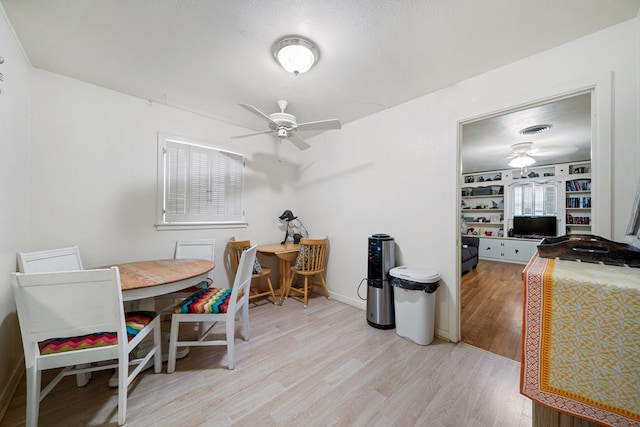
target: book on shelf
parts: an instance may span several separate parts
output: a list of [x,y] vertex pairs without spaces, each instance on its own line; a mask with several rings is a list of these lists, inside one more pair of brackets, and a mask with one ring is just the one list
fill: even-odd
[[577,179],[573,180],[570,180],[566,181],[566,191],[590,191],[591,189],[591,180],[589,179]]

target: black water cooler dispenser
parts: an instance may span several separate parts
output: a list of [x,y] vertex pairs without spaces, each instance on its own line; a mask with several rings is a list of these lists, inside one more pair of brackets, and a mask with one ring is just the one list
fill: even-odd
[[368,265],[367,288],[367,323],[373,327],[380,329],[391,329],[395,327],[395,320],[393,294],[393,289],[389,281],[389,272],[395,265],[395,243],[393,238],[386,234],[375,234],[368,238]]

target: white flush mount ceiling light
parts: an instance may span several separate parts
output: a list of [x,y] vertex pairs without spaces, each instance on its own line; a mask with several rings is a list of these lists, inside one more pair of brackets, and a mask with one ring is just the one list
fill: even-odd
[[514,152],[515,157],[507,164],[511,167],[516,168],[524,168],[533,165],[536,161],[526,153],[531,150],[532,146],[532,142],[523,142],[521,143],[516,143],[511,146],[513,152]]
[[286,36],[277,40],[272,47],[272,53],[277,62],[287,71],[296,75],[307,71],[319,60],[319,51],[314,42],[307,38],[300,36]]

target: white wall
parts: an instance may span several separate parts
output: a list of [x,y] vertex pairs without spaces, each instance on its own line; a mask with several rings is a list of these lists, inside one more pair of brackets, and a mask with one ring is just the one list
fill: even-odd
[[[327,282],[335,298],[362,307],[366,306],[356,293],[359,284],[366,275],[366,238],[374,233],[388,233],[396,239],[398,263],[436,270],[443,278],[438,293],[437,331],[440,336],[456,339],[459,275],[457,240],[458,236],[459,191],[458,128],[461,121],[590,87],[595,87],[596,98],[594,167],[598,182],[596,209],[600,213],[599,234],[621,241],[631,212],[631,199],[640,174],[640,148],[638,130],[638,35],[639,19],[635,19],[604,31],[462,82],[443,90],[349,124],[340,131],[326,133],[313,140],[314,148],[303,153],[302,161],[305,172],[297,187],[297,193],[306,203],[296,212],[316,235],[328,234],[332,238]],[[359,295],[367,295],[364,286]],[[613,159],[608,153],[613,145]]]
[[6,61],[0,65],[0,70],[5,76],[5,81],[0,83],[0,146],[2,150],[0,157],[0,253],[0,385],[0,418],[2,414],[2,404],[12,389],[5,387],[18,380],[16,376],[22,374],[24,368],[21,362],[23,353],[13,297],[9,281],[9,273],[16,271],[16,253],[18,249],[25,246],[27,239],[28,213],[28,195],[29,163],[28,159],[30,82],[29,75],[30,68],[16,39],[1,6],[0,7],[0,54]]
[[[92,267],[126,261],[172,257],[176,238],[215,238],[217,242],[215,279],[227,284],[227,272],[224,267],[224,252],[228,238],[233,235],[254,240],[274,242],[281,238],[278,218],[291,194],[287,184],[290,172],[269,149],[275,146],[272,140],[230,140],[229,136],[250,131],[206,117],[157,104],[36,69],[33,73],[33,92],[32,177],[29,192],[32,196],[29,250],[37,250],[70,245],[79,245],[85,267]],[[157,231],[154,226],[156,218],[157,132],[186,136],[212,146],[241,153],[248,157],[245,181],[248,229],[191,230],[187,231]]]

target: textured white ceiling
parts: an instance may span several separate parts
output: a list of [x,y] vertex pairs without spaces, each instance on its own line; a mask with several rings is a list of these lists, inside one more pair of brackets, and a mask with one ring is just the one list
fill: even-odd
[[[532,142],[532,149],[527,153],[537,161],[533,166],[537,166],[587,160],[591,160],[591,93],[585,93],[571,97],[473,122],[464,124],[462,128],[463,149],[462,154],[462,173],[508,169],[508,164],[513,155],[512,144],[524,142]],[[522,129],[538,125],[551,125],[549,129],[538,134],[524,135],[519,133]]]
[[[268,114],[277,111],[276,100],[289,100],[288,112],[296,115],[301,122],[337,118],[344,124],[419,97],[457,82],[616,24],[637,17],[640,0],[408,0],[400,1],[378,0],[232,0],[0,0],[33,66],[146,99],[202,113],[257,131],[266,129],[264,122],[236,104],[252,104]],[[320,61],[307,73],[295,77],[281,69],[271,56],[270,47],[275,40],[286,34],[299,34],[313,39],[320,48]]]

